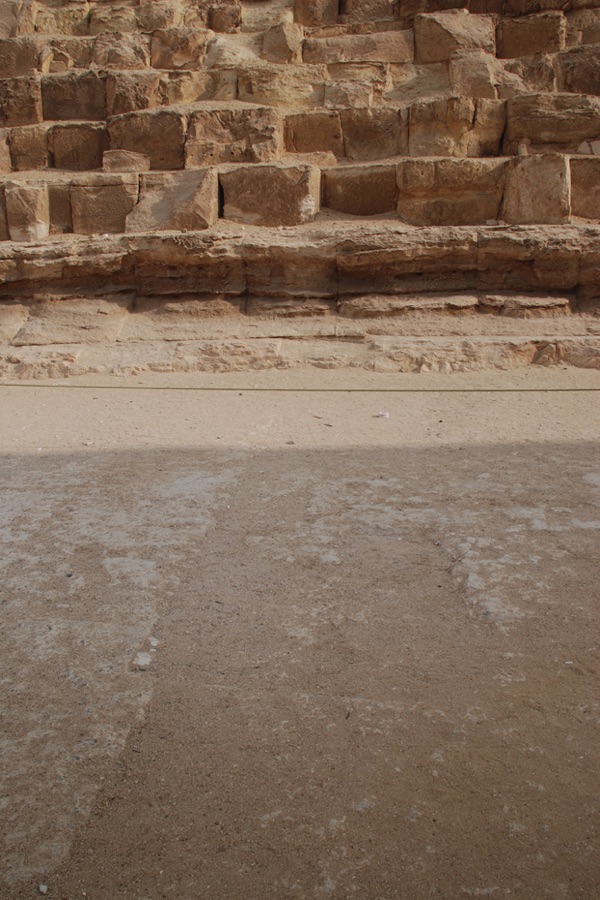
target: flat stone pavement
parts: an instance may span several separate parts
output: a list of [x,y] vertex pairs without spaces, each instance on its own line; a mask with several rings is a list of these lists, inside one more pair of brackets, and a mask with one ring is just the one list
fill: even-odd
[[275,898],[594,898],[600,896],[600,627],[598,537],[600,527],[599,372],[556,369],[454,376],[378,376],[357,372],[277,372],[0,384],[1,700],[2,898],[51,897],[264,900]]

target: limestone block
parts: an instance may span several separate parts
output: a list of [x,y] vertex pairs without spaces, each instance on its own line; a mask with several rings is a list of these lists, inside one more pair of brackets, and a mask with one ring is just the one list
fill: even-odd
[[215,223],[218,217],[218,177],[215,169],[209,170],[193,170],[171,174],[163,173],[153,173],[141,176],[140,201],[126,218],[126,232],[145,232],[171,230],[197,231],[208,228]]
[[149,157],[152,169],[180,169],[184,167],[184,146],[187,122],[183,115],[173,110],[157,110],[145,112],[134,112],[113,118],[108,121],[111,149],[123,149],[143,153]]
[[12,129],[9,133],[9,145],[13,169],[18,171],[37,170],[46,168],[49,162],[48,153],[48,127],[44,124]]
[[216,32],[225,33],[234,33],[238,31],[240,27],[242,18],[242,11],[239,3],[235,2],[231,3],[215,3],[209,7],[208,18],[208,24],[210,29]]
[[151,32],[184,26],[184,8],[187,4],[183,4],[175,0],[142,0],[137,11],[137,26],[141,32]]
[[573,158],[570,161],[571,183],[571,211],[572,215],[598,221],[600,220],[600,158],[591,158],[587,159]]
[[196,167],[222,162],[266,162],[278,159],[282,149],[282,123],[280,113],[265,107],[221,109],[199,110],[193,113],[191,118],[185,147],[186,159],[186,167]]
[[294,9],[294,15],[295,21],[302,25],[313,27],[336,24],[338,20],[339,4],[339,0],[295,0]]
[[64,183],[48,182],[50,226],[50,234],[69,234],[73,232],[73,227],[71,211],[70,192],[70,183]]
[[331,152],[337,157],[344,157],[344,145],[340,117],[337,111],[315,110],[286,116],[285,123],[285,149],[289,152],[303,153],[326,152]]
[[[47,73],[65,71],[71,67],[87,69],[91,67],[95,40],[89,37],[60,36],[52,38],[50,48],[47,43],[44,49],[52,52],[53,58],[46,67]],[[57,68],[53,68],[54,60],[59,64]],[[46,71],[42,67],[40,71]]]
[[138,178],[133,175],[112,175],[110,176],[96,176],[92,184],[73,184],[70,191],[74,233],[79,234],[116,233],[125,232],[126,218],[138,201]]
[[50,130],[48,146],[55,168],[76,171],[83,171],[102,168],[102,154],[108,146],[108,134],[105,125],[86,123],[74,123],[55,126]]
[[576,46],[584,44],[593,44],[600,43],[600,8],[595,9],[583,9],[567,14],[567,46]]
[[375,108],[370,109],[345,109],[340,112],[346,157],[355,160],[366,160],[381,159],[401,155],[407,152],[408,128],[406,110]]
[[237,99],[237,74],[235,70],[204,70],[199,72],[183,71],[170,71],[161,75],[159,90],[159,96],[162,103],[166,105],[182,103],[189,103],[206,100],[216,100],[227,102]]
[[261,0],[242,0],[242,22],[241,31],[247,33],[262,33],[276,24],[287,22],[293,22],[293,0],[269,0],[265,2]]
[[505,124],[505,108],[503,102],[483,99],[475,100],[467,98],[451,98],[428,102],[419,102],[410,108],[409,135],[409,152],[411,156],[453,156],[458,157],[498,155]]
[[567,94],[538,94],[522,94],[507,100],[507,124],[505,140],[505,147],[508,154],[516,153],[520,143],[525,142],[536,152],[547,150],[566,152],[576,152],[583,141],[592,141],[600,138],[600,102],[599,98]]
[[10,181],[5,184],[5,192],[8,228],[11,241],[34,241],[43,240],[48,237],[50,224],[48,191],[46,184],[38,183],[24,184]]
[[600,95],[600,56],[597,45],[592,45],[572,49],[561,52],[555,59],[559,75],[560,90],[584,94]]
[[10,154],[9,133],[6,129],[0,129],[0,174],[10,173],[12,170],[12,166]]
[[4,186],[0,186],[0,241],[5,241],[10,239],[8,228],[6,205],[5,192]]
[[81,73],[72,70],[67,73],[43,76],[41,89],[42,93],[43,116],[45,120],[59,121],[64,120],[91,120],[96,121],[103,120],[106,115],[106,91],[105,78],[95,72],[90,71]]
[[398,213],[401,219],[409,224],[431,226],[484,224],[490,220],[498,219],[503,196],[507,164],[505,160],[491,159],[458,159],[450,158],[437,160],[407,159],[398,165],[398,180],[399,190]]
[[360,216],[371,216],[395,211],[398,197],[398,191],[395,165],[370,165],[366,166],[339,166],[323,171],[323,205],[328,208],[345,213]]
[[373,103],[373,88],[371,84],[367,82],[363,83],[356,83],[349,81],[333,82],[325,85],[324,102],[324,107],[332,109],[337,109],[341,107],[362,107],[369,108]]
[[0,39],[0,78],[12,78],[22,76],[32,76],[37,70],[40,51],[40,40],[33,37],[23,37],[21,38],[10,38]]
[[240,69],[238,73],[238,95],[240,101],[276,106],[298,108],[313,108],[323,104],[327,71],[325,66],[280,66],[273,64],[264,64],[260,66]]
[[532,55],[536,53],[551,53],[559,51],[565,47],[566,35],[566,19],[561,12],[550,11],[521,18],[506,18],[502,20],[498,30],[498,57],[511,58]]
[[511,160],[507,173],[506,188],[501,217],[509,224],[560,224],[568,221],[570,213],[570,176],[568,160],[565,156],[557,154],[547,154],[534,156],[524,156]]
[[72,35],[80,35],[87,34],[90,5],[86,0],[65,0],[65,2],[46,7],[36,3],[35,24],[35,31],[40,34],[46,34],[55,35],[59,34]]
[[449,62],[449,74],[452,91],[456,96],[495,99],[498,95],[496,84],[497,77],[496,68],[496,59],[487,52],[479,50],[465,51],[458,51]]
[[397,63],[411,62],[414,58],[413,30],[392,31],[361,35],[342,35],[335,37],[305,39],[303,55],[304,61],[309,64],[370,61]]
[[120,33],[135,32],[138,28],[135,8],[128,5],[123,5],[116,2],[109,5],[94,5],[90,11],[88,27],[88,34],[93,35],[115,32]]
[[162,82],[160,73],[155,71],[138,71],[134,72],[108,73],[106,85],[107,116],[113,116],[144,109],[150,109],[161,105],[162,94],[161,89]]
[[431,63],[449,60],[457,50],[480,49],[495,54],[495,24],[493,16],[479,15],[471,15],[464,9],[419,15],[414,20],[416,55],[417,61],[421,63]]
[[150,170],[150,160],[148,156],[144,154],[125,150],[106,150],[102,156],[102,168],[104,172],[144,172]]
[[42,107],[40,81],[39,77],[21,77],[0,80],[0,126],[10,127],[14,126],[35,124],[42,121]]
[[156,31],[152,34],[151,49],[151,63],[154,68],[171,70],[186,69],[197,69],[203,62],[209,42],[214,36],[212,31],[202,31],[180,27]]
[[120,69],[141,69],[147,67],[150,61],[150,39],[146,34],[117,33],[99,34],[94,43],[92,58],[93,64],[103,69],[109,68]]
[[262,49],[262,56],[270,62],[281,63],[302,63],[303,28],[296,24],[287,23],[274,26],[264,33]]
[[404,11],[402,8],[402,3],[397,4],[397,0],[345,0],[344,20],[350,23],[365,23],[369,24],[376,22],[393,20],[396,16],[396,8],[399,4],[399,15],[404,15]]
[[306,165],[281,166],[267,165],[258,165],[237,168],[220,174],[220,181],[224,196],[224,218],[247,224],[272,227],[302,224],[314,220],[320,206],[320,170]]

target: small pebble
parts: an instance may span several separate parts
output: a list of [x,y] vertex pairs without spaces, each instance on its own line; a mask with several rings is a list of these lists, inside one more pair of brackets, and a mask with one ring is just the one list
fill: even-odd
[[48,893],[48,886],[45,884],[39,884],[38,889],[39,893],[44,895]]

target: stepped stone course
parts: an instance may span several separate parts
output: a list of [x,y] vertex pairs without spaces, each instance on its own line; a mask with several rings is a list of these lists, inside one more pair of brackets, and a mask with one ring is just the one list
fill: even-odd
[[[123,339],[141,367],[260,365],[292,365],[299,359],[330,365],[357,365],[420,368],[502,366],[563,361],[600,367],[597,316],[600,305],[600,0],[193,0],[1,0],[0,11],[0,315],[3,373],[109,371],[127,365],[113,353]],[[176,332],[183,350],[161,362],[157,346]],[[92,332],[107,343],[105,364],[84,350]],[[45,368],[42,356],[23,356],[28,341],[63,361]],[[448,320],[457,339],[475,339],[474,350],[451,350]],[[109,307],[126,330],[93,324]],[[254,349],[218,351],[218,343],[234,336]],[[329,354],[309,350],[312,341],[330,341]],[[443,344],[426,352],[421,343],[437,334]],[[508,343],[507,320],[515,330],[515,344]],[[306,354],[297,352],[298,337],[305,338]],[[560,328],[570,350],[562,352]]]

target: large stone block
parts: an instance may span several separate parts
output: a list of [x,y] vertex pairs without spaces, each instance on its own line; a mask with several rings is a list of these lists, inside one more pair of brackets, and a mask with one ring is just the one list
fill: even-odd
[[322,106],[324,101],[325,85],[328,75],[326,66],[290,65],[285,66],[264,63],[260,65],[247,68],[241,67],[238,71],[238,99],[245,102],[283,107],[300,108],[312,108]]
[[225,108],[198,110],[192,114],[185,147],[186,159],[186,167],[199,167],[221,162],[266,162],[278,159],[282,151],[283,129],[280,115],[273,109],[262,107],[253,108]]
[[558,81],[560,91],[600,96],[600,56],[597,45],[591,45],[563,51],[555,57],[555,65],[558,72]]
[[138,178],[133,175],[121,175],[103,176],[97,175],[87,184],[73,184],[70,192],[74,234],[120,233],[125,231],[126,219],[138,200]]
[[188,69],[197,70],[203,62],[209,42],[214,37],[213,32],[182,28],[174,28],[166,30],[160,30],[153,33],[151,45],[151,63],[154,68],[171,70]]
[[112,68],[117,69],[142,69],[148,66],[150,62],[150,39],[148,35],[125,33],[112,33],[106,34],[99,34],[94,43],[92,61],[94,65],[102,69]]
[[49,182],[48,187],[50,218],[50,234],[72,234],[73,228],[71,209],[70,190],[71,186],[68,182]]
[[346,157],[355,160],[370,160],[387,158],[405,154],[407,150],[408,141],[407,114],[406,110],[375,108],[370,109],[345,109],[340,112]]
[[6,205],[5,190],[4,186],[0,185],[0,241],[5,241],[10,239],[8,228]]
[[464,9],[446,11],[416,16],[414,21],[415,35],[416,58],[419,63],[431,63],[449,60],[457,50],[480,49],[495,54],[495,22],[493,16],[479,15],[471,15]]
[[42,107],[40,81],[39,77],[21,77],[0,80],[0,126],[11,127],[15,126],[35,124],[42,121]]
[[338,111],[328,110],[317,110],[304,112],[286,116],[285,123],[285,149],[289,152],[300,153],[331,152],[338,157],[344,156],[344,145],[340,117]]
[[49,133],[49,150],[55,168],[76,171],[83,171],[101,168],[103,152],[108,148],[108,134],[105,126],[100,124],[82,123],[53,126]]
[[81,73],[72,71],[64,74],[49,75],[42,78],[42,94],[43,116],[45,120],[59,121],[64,120],[103,120],[106,115],[106,89],[105,78],[97,73],[90,71]]
[[392,31],[362,35],[343,35],[332,37],[307,39],[304,43],[303,59],[307,64],[372,61],[394,63],[402,63],[411,62],[414,58],[414,43],[412,30],[405,31]]
[[126,232],[144,232],[170,230],[196,231],[208,228],[215,223],[218,217],[218,179],[216,170],[200,170],[172,173],[153,173],[142,176],[139,202],[127,217],[126,224]]
[[134,72],[108,73],[106,84],[107,116],[109,117],[145,109],[150,109],[162,105],[162,84],[161,73],[154,71],[138,71]]
[[536,53],[551,53],[559,51],[565,47],[566,33],[566,20],[562,12],[551,11],[543,13],[527,16],[523,18],[506,18],[502,20],[498,30],[498,57],[511,58],[525,56],[530,56]]
[[369,165],[367,166],[337,166],[323,171],[323,205],[328,208],[348,214],[360,216],[372,216],[396,211],[398,192],[395,165]]
[[131,113],[110,119],[108,125],[111,149],[123,149],[143,153],[150,158],[152,169],[161,169],[168,170],[184,168],[184,146],[187,122],[183,115],[173,110],[156,110],[158,111]]
[[215,3],[210,6],[208,10],[208,25],[211,30],[222,33],[235,33],[239,31],[242,19],[242,12],[241,5],[237,2],[229,2],[227,3]]
[[345,21],[351,24],[358,23],[365,23],[370,26],[375,22],[379,22],[390,21],[396,18],[397,13],[399,18],[404,15],[403,4],[396,1],[398,0],[344,0],[342,7]]
[[481,99],[475,100],[462,97],[437,100],[432,102],[421,102],[413,105],[410,110],[409,133],[409,152],[411,156],[451,156],[460,157],[493,156],[498,155],[506,120],[505,104],[501,101]]
[[43,183],[27,184],[9,181],[5,185],[5,192],[8,228],[11,241],[27,242],[42,240],[48,237],[50,228],[49,205],[47,186]]
[[302,63],[303,28],[297,24],[285,23],[270,28],[264,35],[262,47],[262,55],[267,61],[278,63]]
[[299,225],[313,220],[320,208],[320,169],[305,165],[280,166],[268,165],[255,165],[237,168],[220,174],[220,181],[224,197],[224,218],[241,223],[271,227]]
[[88,18],[91,6],[87,0],[63,0],[63,2],[45,6],[38,3],[32,5],[36,7],[35,16],[35,29],[37,33],[53,35],[61,34],[70,35],[80,35],[87,34],[88,26]]
[[507,122],[505,142],[506,151],[510,154],[516,153],[522,143],[539,153],[548,150],[564,152],[576,152],[582,142],[600,139],[600,100],[594,97],[587,97],[569,94],[538,94],[519,95],[507,101]]
[[150,162],[149,157],[143,154],[125,150],[106,150],[102,156],[102,168],[104,172],[144,172],[150,170]]
[[37,170],[46,168],[49,164],[48,147],[48,126],[43,124],[11,129],[9,133],[9,145],[12,164],[12,168],[17,171]]
[[503,196],[507,164],[505,160],[489,159],[451,159],[423,160],[407,159],[398,165],[398,182],[399,190],[398,213],[401,219],[410,224],[431,226],[484,224],[490,220],[498,219]]
[[533,156],[522,156],[511,161],[507,173],[506,188],[501,217],[509,224],[560,224],[568,221],[570,213],[570,176],[568,160],[565,156],[557,154],[548,154]]
[[[140,0],[136,16],[138,29],[143,32],[153,32],[157,30],[164,30],[184,26],[184,8],[189,5],[178,0],[145,0]],[[196,5],[202,6],[202,2]]]
[[336,23],[338,19],[339,5],[339,0],[295,0],[294,7],[294,15],[295,19],[299,24],[311,27],[317,27],[325,25],[332,25]]
[[600,221],[600,158],[591,158],[587,159],[573,158],[570,161],[571,183],[571,214],[575,216]]
[[0,129],[0,174],[6,174],[12,172],[12,164],[10,155],[9,132],[5,129]]
[[33,76],[37,71],[42,39],[33,37],[9,38],[0,39],[0,78],[13,78],[21,76]]

